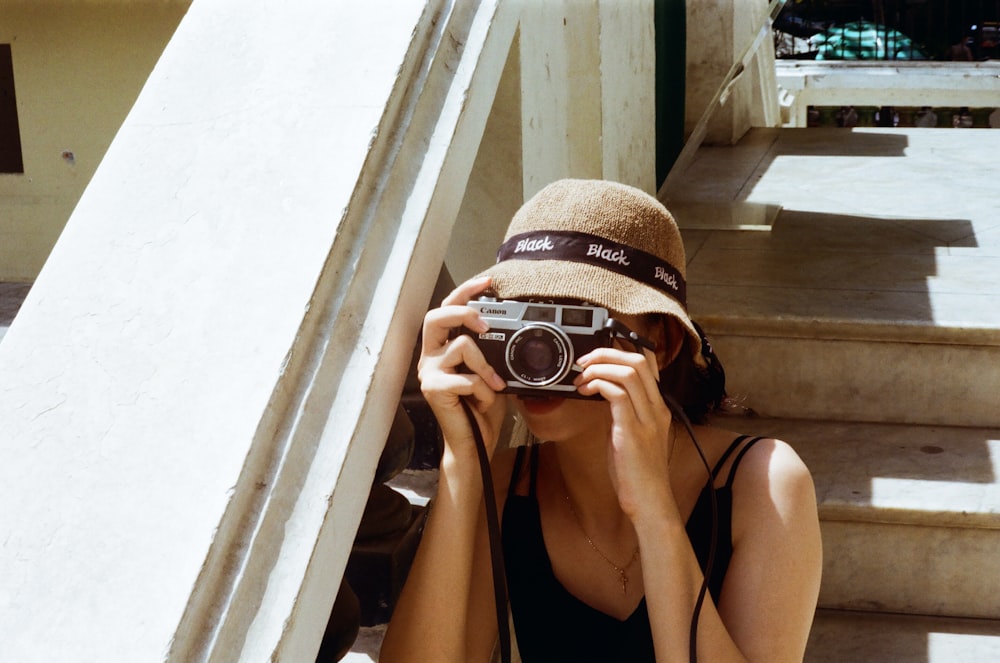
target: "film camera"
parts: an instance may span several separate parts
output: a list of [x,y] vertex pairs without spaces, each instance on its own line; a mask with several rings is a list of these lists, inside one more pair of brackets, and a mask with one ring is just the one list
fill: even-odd
[[491,327],[487,332],[479,334],[463,330],[475,339],[486,359],[507,383],[506,393],[525,395],[552,395],[575,398],[596,398],[580,396],[572,382],[579,369],[575,359],[599,347],[611,345],[615,323],[605,308],[585,305],[561,305],[482,298],[468,303],[469,307],[476,308]]

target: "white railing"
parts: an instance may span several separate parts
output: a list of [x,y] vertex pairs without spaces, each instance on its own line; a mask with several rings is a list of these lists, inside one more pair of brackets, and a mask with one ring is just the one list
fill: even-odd
[[861,106],[958,107],[983,108],[1000,107],[1000,62],[864,61],[830,61],[814,62],[779,60],[776,65],[777,82],[785,94],[786,126],[806,127],[808,106]]

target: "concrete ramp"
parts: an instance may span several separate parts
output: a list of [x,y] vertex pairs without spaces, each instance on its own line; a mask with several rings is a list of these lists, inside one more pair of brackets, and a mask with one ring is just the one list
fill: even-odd
[[315,656],[402,388],[416,332],[428,304],[517,23],[512,2],[272,2],[264,0],[194,0],[101,164],[0,346],[0,479],[5,495],[0,515],[0,658],[11,661],[309,661]]

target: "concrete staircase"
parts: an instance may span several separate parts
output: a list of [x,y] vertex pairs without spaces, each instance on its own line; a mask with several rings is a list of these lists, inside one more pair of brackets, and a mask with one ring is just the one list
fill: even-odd
[[[824,537],[824,579],[805,663],[975,663],[1000,660],[1000,398],[1000,255],[1000,221],[993,163],[1000,152],[1000,130],[757,130],[732,148],[703,147],[667,201],[682,226],[688,253],[692,313],[706,328],[727,369],[730,390],[753,415],[720,419],[715,423],[739,431],[781,437],[795,447],[814,473]],[[347,661],[374,662],[383,630],[364,629]],[[430,472],[397,486],[425,501],[434,476]]]
[[824,574],[818,614],[806,658],[809,663],[913,661],[923,663],[1000,660],[1000,398],[1000,199],[994,176],[1000,133],[989,130],[819,129],[757,130],[729,149],[704,147],[666,201],[682,226],[688,250],[692,313],[705,327],[727,369],[730,389],[755,416],[717,422],[732,429],[781,437],[795,447],[814,473],[824,536]]

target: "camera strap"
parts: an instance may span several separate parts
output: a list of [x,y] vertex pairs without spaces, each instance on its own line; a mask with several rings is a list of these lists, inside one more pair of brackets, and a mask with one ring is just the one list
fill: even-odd
[[491,561],[501,663],[511,663],[511,638],[508,617],[508,601],[505,569],[500,534],[499,520],[490,462],[480,428],[471,408],[466,399],[460,397],[459,401],[469,421],[476,445],[482,479]]

